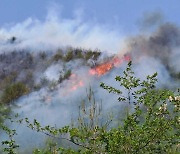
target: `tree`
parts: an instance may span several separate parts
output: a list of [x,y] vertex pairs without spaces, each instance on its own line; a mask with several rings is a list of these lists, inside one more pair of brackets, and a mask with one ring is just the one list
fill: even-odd
[[59,48],[57,52],[53,57],[53,61],[57,61],[56,62],[60,60],[61,59],[63,59],[63,51],[60,49]]
[[[115,80],[127,91],[124,93],[119,89],[109,86],[103,83],[99,85],[110,93],[116,94],[119,96],[118,101],[128,104],[129,109],[127,113],[119,126],[113,128],[109,127],[113,122],[113,118],[102,124],[101,109],[101,105],[98,106],[91,88],[87,97],[80,106],[80,115],[75,125],[58,128],[47,125],[49,126],[42,127],[40,123],[36,120],[30,122],[28,118],[19,120],[18,123],[24,123],[31,129],[45,134],[50,137],[67,141],[71,143],[68,149],[59,145],[52,146],[55,153],[94,153],[178,153],[179,143],[180,118],[179,117],[180,106],[179,92],[175,93],[166,89],[159,89],[155,87],[157,73],[147,77],[146,80],[141,81],[140,79],[135,77],[131,67],[131,61],[124,72],[124,76],[116,76]],[[39,154],[44,150],[42,150],[35,149],[34,153]],[[52,153],[51,149],[46,149],[46,153]],[[76,144],[76,147],[72,146]]]
[[67,50],[67,52],[64,58],[64,61],[67,62],[68,62],[74,58],[73,48],[69,47]]
[[[179,140],[178,136],[179,132],[179,123],[180,123],[178,115],[179,109],[179,100],[175,100],[174,92],[164,89],[158,89],[155,87],[157,72],[151,76],[147,76],[147,79],[141,82],[138,78],[134,77],[134,73],[131,69],[131,61],[128,66],[124,72],[124,76],[116,76],[116,81],[127,90],[127,95],[123,95],[122,91],[119,90],[110,86],[107,86],[103,83],[101,83],[101,87],[120,96],[117,100],[133,105],[134,112],[128,113],[123,125],[116,129],[113,129],[106,133],[105,138],[106,142],[106,148],[108,152],[112,153],[116,152],[117,153],[170,153],[177,151]],[[170,101],[168,98],[170,97],[174,98]]]

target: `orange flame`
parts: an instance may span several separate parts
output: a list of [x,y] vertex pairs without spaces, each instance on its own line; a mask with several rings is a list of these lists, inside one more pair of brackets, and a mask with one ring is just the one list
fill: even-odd
[[110,70],[112,69],[113,65],[112,63],[108,62],[104,64],[102,64],[94,68],[89,70],[89,73],[92,75],[96,75],[100,76],[104,74]]
[[83,81],[79,80],[81,81],[79,81],[73,85],[72,84],[71,91],[78,89],[77,88],[84,86],[82,85],[84,85]]
[[112,68],[120,66],[124,61],[130,61],[130,59],[131,59],[129,55],[124,56],[123,58],[115,57],[111,60],[105,63],[101,64],[98,66],[96,66],[96,67],[89,70],[89,74],[91,75],[95,75],[100,76],[105,74],[111,70]]
[[75,74],[71,74],[70,78],[71,82],[72,87],[71,85],[70,91],[73,91],[79,88],[80,86],[81,88],[84,84],[82,80],[79,80],[79,77]]
[[[105,63],[99,65],[89,70],[89,74],[92,75],[102,76],[103,75],[110,71],[111,69],[115,67],[119,67],[124,61],[130,61],[131,57],[128,55],[125,56],[121,58],[117,57],[117,56],[110,60]],[[69,90],[66,91],[65,95],[66,95],[70,92],[77,90],[79,88],[84,86],[84,82],[83,81],[79,76],[75,74],[71,74],[70,79],[71,85],[69,89]]]

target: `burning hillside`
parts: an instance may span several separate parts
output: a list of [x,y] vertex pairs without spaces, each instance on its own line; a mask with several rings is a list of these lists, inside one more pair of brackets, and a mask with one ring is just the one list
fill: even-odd
[[[148,75],[158,71],[158,87],[176,88],[180,86],[180,77],[178,74],[180,71],[179,57],[180,41],[180,28],[172,24],[166,23],[161,25],[153,32],[149,34],[144,33],[125,39],[125,45],[121,47],[120,38],[113,33],[105,31],[104,33],[98,32],[101,37],[96,38],[96,28],[92,30],[93,36],[91,33],[86,34],[87,30],[80,26],[75,25],[73,29],[69,32],[65,24],[60,25],[59,21],[47,21],[38,25],[23,27],[22,32],[23,36],[15,32],[16,28],[11,31],[5,30],[0,30],[0,34],[4,35],[0,41],[0,95],[10,98],[8,104],[16,104],[13,110],[18,112],[23,117],[28,117],[32,119],[36,118],[43,124],[59,124],[59,126],[63,126],[69,123],[73,114],[77,117],[77,107],[86,94],[86,90],[90,87],[95,91],[95,95],[98,100],[102,99],[106,111],[117,106],[118,103],[115,97],[108,96],[101,90],[99,90],[99,83],[105,81],[111,85],[116,86],[118,85],[111,80],[117,75],[119,75],[120,69],[123,69],[123,63],[133,60],[133,66],[135,73],[139,78],[143,79]],[[18,133],[23,137],[27,130],[19,130]],[[18,97],[12,95],[15,88],[19,92]],[[115,38],[115,46],[108,38]],[[55,27],[46,32],[52,24]],[[23,92],[24,89],[28,89],[28,94]],[[23,86],[17,88],[16,83]],[[25,139],[28,145],[29,141]],[[43,25],[42,29],[38,28]],[[41,32],[37,33],[38,29]],[[105,40],[100,40],[105,38]],[[98,47],[101,49],[96,49]]]
[[91,75],[95,75],[100,76],[105,74],[115,67],[120,67],[121,64],[125,61],[130,61],[131,59],[130,55],[126,55],[124,56],[121,58],[120,58],[117,56],[116,56],[108,61],[98,65],[93,68],[89,70],[89,74]]
[[[99,78],[107,73],[110,73],[114,67],[120,67],[122,63],[130,61],[131,59],[130,54],[129,56],[128,54],[120,58],[117,56],[109,58],[109,60],[108,61],[104,61],[104,62],[100,64],[96,64],[96,66],[93,66],[95,67],[89,69],[88,74],[88,75],[92,76],[97,77]],[[82,87],[86,85],[84,83],[88,80],[88,76],[84,77],[83,78],[84,74],[81,76],[77,75],[79,74],[72,73],[69,77],[68,80],[70,85],[68,86],[66,92],[65,90],[64,95],[66,95],[70,94],[70,92],[77,90]]]

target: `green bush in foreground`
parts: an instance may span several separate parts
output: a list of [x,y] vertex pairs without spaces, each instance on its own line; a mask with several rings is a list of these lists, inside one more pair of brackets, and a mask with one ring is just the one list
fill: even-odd
[[47,125],[49,126],[42,127],[40,123],[35,120],[31,123],[28,118],[18,120],[19,123],[24,123],[31,129],[57,139],[67,141],[70,143],[68,147],[63,147],[57,144],[54,144],[53,148],[38,149],[34,150],[34,154],[40,154],[44,153],[47,154],[54,153],[52,154],[63,153],[67,154],[72,153],[125,153],[129,154],[134,153],[178,153],[180,143],[179,142],[180,119],[179,115],[180,107],[179,105],[180,101],[176,95],[179,95],[179,93],[176,94],[169,90],[163,89],[158,89],[155,87],[157,72],[151,76],[147,76],[146,80],[142,81],[134,76],[134,73],[131,68],[131,61],[124,72],[124,76],[116,76],[115,80],[127,91],[124,93],[119,89],[109,86],[104,83],[101,83],[101,87],[111,93],[117,94],[119,96],[118,100],[123,103],[127,103],[128,109],[126,114],[124,120],[120,121],[121,124],[115,128],[109,127],[113,122],[113,118],[103,124],[102,125],[101,106],[96,102],[92,91],[90,90],[89,94],[80,107],[80,115],[77,124],[70,126],[66,126],[62,128],[57,128]]
[[[10,112],[10,108],[7,106],[3,104],[0,104],[0,124],[1,125],[1,123],[5,122],[4,121],[8,116]],[[1,126],[0,126],[0,127],[1,127]]]

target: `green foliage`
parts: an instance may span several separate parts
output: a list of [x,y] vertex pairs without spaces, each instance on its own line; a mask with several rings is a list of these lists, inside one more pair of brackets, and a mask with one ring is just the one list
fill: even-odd
[[0,104],[0,123],[1,125],[8,116],[10,112],[10,110],[9,106],[2,104]]
[[93,50],[95,51],[89,49],[89,50],[82,49],[80,48],[76,48],[68,47],[66,51],[66,54],[64,55],[62,50],[59,49],[55,55],[53,57],[53,61],[57,61],[62,60],[65,62],[68,62],[75,59],[83,59],[87,61],[87,60],[92,59],[97,60],[101,53],[100,51],[96,49],[97,50]]
[[81,59],[83,59],[84,58],[83,51],[81,48],[76,48],[75,51],[75,57]]
[[58,60],[63,59],[63,54],[62,50],[59,49],[55,55],[53,57],[53,61],[60,61]]
[[71,74],[71,70],[67,70],[62,77],[62,75],[60,75],[58,82],[60,83],[64,80],[69,78],[70,77],[72,73]]
[[1,101],[3,102],[1,103],[8,104],[12,102],[16,99],[23,95],[27,94],[29,90],[23,83],[19,82],[14,84],[13,84],[7,87],[4,91],[2,95]]
[[[116,76],[115,80],[125,89],[121,90],[107,85],[102,82],[100,86],[109,92],[116,94],[120,97],[117,99],[121,102],[127,103],[128,107],[128,111],[124,119],[120,123],[118,127],[109,127],[113,122],[113,118],[103,123],[103,117],[101,113],[102,106],[96,102],[93,91],[90,89],[86,99],[84,100],[79,108],[79,115],[78,122],[74,124],[60,128],[49,126],[42,127],[40,123],[36,120],[30,122],[28,118],[18,120],[19,123],[24,123],[31,129],[44,134],[55,139],[64,140],[71,143],[69,147],[63,147],[57,144],[48,145],[44,150],[35,150],[34,154],[43,153],[108,153],[175,153],[179,153],[179,141],[180,119],[179,115],[180,107],[179,91],[175,93],[169,90],[163,89],[157,89],[155,86],[157,73],[147,77],[146,80],[141,81],[140,79],[135,77],[131,67],[131,61],[127,67],[122,76]],[[73,145],[76,145],[75,149]]]
[[48,138],[48,140],[46,142],[45,148],[41,149],[35,149],[33,152],[33,154],[58,154],[58,150],[59,152],[57,145],[58,144],[54,141],[52,140],[54,139]]
[[71,70],[67,70],[64,75],[65,80],[66,79],[69,78],[71,74]]
[[13,72],[7,76],[2,80],[0,80],[0,89],[4,89],[8,86],[15,82],[17,75],[17,73],[15,72]]
[[87,60],[91,58],[95,60],[97,60],[97,59],[100,55],[101,54],[98,50],[92,51],[93,50],[88,50],[85,54],[85,59]]
[[72,48],[68,48],[67,52],[64,58],[64,61],[67,62],[68,62],[73,59],[74,55],[73,50]]
[[93,51],[93,59],[95,60],[99,59],[98,58],[101,54],[101,52],[100,51],[96,49],[97,50]]
[[16,150],[19,146],[19,144],[18,146],[13,138],[15,134],[16,136],[17,134],[15,129],[12,129],[12,130],[7,127],[7,126],[0,124],[0,128],[4,131],[5,131],[9,138],[9,140],[6,140],[2,141],[2,145],[5,146],[3,149],[4,152],[10,154],[16,154]]
[[169,108],[175,108],[179,102],[179,100],[170,102],[168,99],[171,95],[173,97],[174,95],[172,91],[160,89],[155,89],[155,87],[157,72],[151,76],[147,76],[147,79],[143,81],[133,76],[134,72],[132,72],[131,67],[131,61],[128,66],[124,72],[124,77],[116,76],[116,81],[127,90],[125,95],[121,90],[108,86],[101,82],[101,87],[120,96],[117,100],[130,104],[134,107],[134,112],[128,113],[123,125],[117,129],[113,129],[106,133],[105,137],[106,141],[106,147],[108,152],[113,153],[142,153],[146,152],[151,153],[168,153],[173,151],[177,151],[179,140],[178,136],[179,132],[179,127],[178,115],[177,111],[173,111]]

